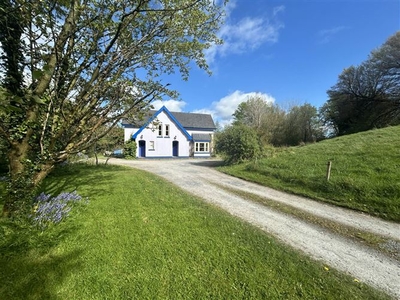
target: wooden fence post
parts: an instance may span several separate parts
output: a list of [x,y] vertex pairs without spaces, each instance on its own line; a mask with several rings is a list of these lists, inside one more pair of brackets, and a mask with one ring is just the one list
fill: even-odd
[[332,162],[330,161],[328,161],[327,165],[326,180],[329,181],[330,179],[331,170]]

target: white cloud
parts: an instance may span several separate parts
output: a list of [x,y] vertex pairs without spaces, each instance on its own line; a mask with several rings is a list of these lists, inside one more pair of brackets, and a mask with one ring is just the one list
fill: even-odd
[[161,101],[163,100],[157,100],[153,102],[152,103],[153,106],[155,110],[157,110],[161,108],[162,106],[166,106],[167,109],[174,112],[181,112],[186,105],[186,102],[182,101],[175,100],[171,99],[172,100],[167,100]]
[[225,23],[221,28],[218,35],[224,41],[224,45],[214,45],[205,51],[206,59],[209,64],[213,62],[217,56],[224,56],[233,53],[238,54],[253,50],[259,47],[266,42],[273,43],[278,42],[279,32],[284,26],[281,22],[277,21],[276,16],[286,8],[283,6],[278,6],[273,9],[272,18],[248,17],[243,18],[235,23],[230,22],[229,16],[235,7],[235,3],[234,3],[226,8],[226,18]]
[[198,113],[205,113],[213,115],[214,120],[219,122],[223,126],[231,124],[233,120],[232,116],[235,111],[240,103],[247,101],[249,97],[257,96],[262,98],[266,101],[270,103],[274,103],[275,99],[271,96],[267,94],[258,92],[253,92],[245,93],[241,91],[237,90],[232,93],[224,97],[219,100],[212,103],[210,108],[192,111]]
[[211,114],[214,118],[215,113],[216,112],[210,109],[198,109],[191,112],[193,113],[206,114]]
[[279,13],[284,11],[285,10],[285,6],[281,5],[281,6],[274,7],[273,10],[273,15],[275,16]]
[[[218,121],[222,127],[231,124],[233,120],[232,116],[239,104],[246,101],[251,97],[255,96],[260,97],[266,101],[266,102],[273,103],[275,102],[275,98],[265,93],[257,92],[249,92],[247,93],[237,90],[230,94],[218,100],[213,102],[208,108],[198,109],[191,112],[196,113],[208,114],[212,115],[214,121]],[[158,100],[151,102],[155,110],[159,110],[162,106],[166,106],[170,111],[177,112],[181,112],[187,103],[183,101],[173,100],[165,100],[164,101]]]
[[318,43],[320,44],[324,44],[329,43],[334,36],[340,32],[348,28],[344,26],[339,26],[332,28],[328,29],[320,30],[317,35],[318,35]]
[[[230,2],[229,0],[225,6],[225,14],[226,18],[229,18],[232,12],[237,6],[237,0],[230,0]],[[225,1],[220,1],[221,3],[221,4]]]

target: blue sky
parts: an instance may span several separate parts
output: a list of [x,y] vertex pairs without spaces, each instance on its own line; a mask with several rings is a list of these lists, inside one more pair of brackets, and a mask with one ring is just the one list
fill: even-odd
[[158,101],[154,103],[155,109],[165,105],[172,111],[199,112],[209,113],[223,125],[228,124],[237,106],[251,95],[258,93],[269,101],[273,101],[285,109],[294,104],[310,103],[318,108],[327,101],[326,91],[336,83],[339,74],[346,68],[352,65],[357,65],[366,60],[370,52],[380,46],[392,35],[400,29],[400,0],[231,0],[226,8],[227,13],[225,24],[219,32],[219,36],[226,41],[224,45],[210,48],[206,53],[208,63],[213,74],[209,76],[197,67],[193,67],[190,78],[186,83],[177,76],[169,76],[164,80],[180,93],[181,99],[172,99],[162,102]]

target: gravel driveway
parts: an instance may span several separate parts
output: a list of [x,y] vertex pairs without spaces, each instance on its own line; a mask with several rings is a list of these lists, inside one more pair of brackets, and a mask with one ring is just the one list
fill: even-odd
[[397,246],[400,239],[400,224],[387,222],[369,216],[284,193],[223,174],[212,168],[218,161],[213,160],[193,159],[138,160],[130,161],[118,159],[111,159],[109,163],[129,166],[151,172],[160,176],[208,202],[221,207],[233,215],[247,221],[273,235],[285,243],[330,266],[349,274],[358,280],[369,284],[388,293],[396,299],[400,299],[400,262],[362,244],[333,233],[323,228],[238,196],[216,185],[237,189],[289,205],[308,212],[316,216],[326,218],[354,228],[390,238]]

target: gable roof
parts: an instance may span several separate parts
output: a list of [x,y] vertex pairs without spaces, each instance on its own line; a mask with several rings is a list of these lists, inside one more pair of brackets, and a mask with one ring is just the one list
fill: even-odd
[[182,125],[184,127],[187,129],[191,128],[206,129],[214,130],[216,127],[212,118],[211,115],[207,114],[192,113],[176,112],[171,112],[174,116]]
[[175,117],[176,116],[172,115],[170,111],[164,106],[163,106],[148,119],[132,137],[134,140],[161,112],[165,112],[176,125],[182,132],[187,138],[188,140],[192,140],[192,137]]
[[164,106],[158,111],[152,110],[148,111],[147,115],[145,116],[143,120],[138,120],[132,123],[135,124],[130,124],[123,119],[122,124],[125,127],[131,127],[132,125],[137,127],[141,127],[149,124],[149,120],[152,119],[150,122],[155,118],[154,115],[156,114],[158,115],[164,107],[166,112],[168,110],[168,115],[175,121],[179,122],[185,129],[196,129],[213,130],[217,129],[211,115],[209,114],[192,113],[180,112],[171,112]]

